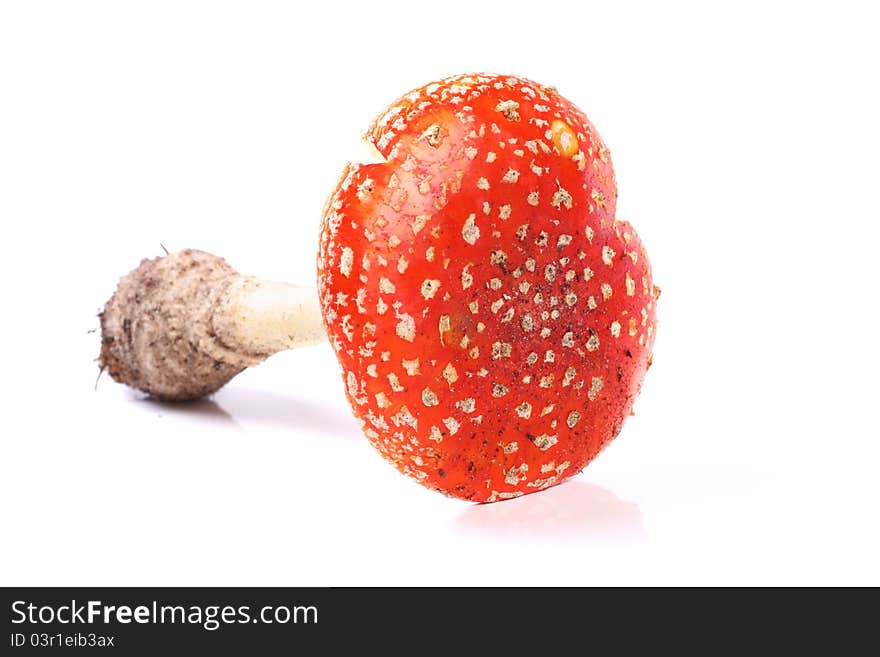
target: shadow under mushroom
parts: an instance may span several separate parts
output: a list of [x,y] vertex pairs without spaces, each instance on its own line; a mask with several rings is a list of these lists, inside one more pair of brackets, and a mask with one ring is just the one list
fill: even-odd
[[454,528],[461,532],[495,536],[501,538],[526,538],[556,542],[611,543],[617,544],[638,543],[644,541],[645,533],[641,513],[635,503],[623,500],[599,485],[576,480],[565,482],[545,491],[498,503],[472,506],[455,519]]

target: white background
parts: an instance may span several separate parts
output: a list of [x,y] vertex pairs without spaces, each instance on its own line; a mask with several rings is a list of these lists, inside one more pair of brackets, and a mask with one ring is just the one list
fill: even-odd
[[[0,225],[2,229],[2,454],[0,458],[0,583],[7,585],[714,584],[880,584],[878,511],[880,443],[876,412],[878,353],[878,41],[869,3],[703,3],[446,2],[439,3],[5,2],[0,6]],[[327,345],[281,355],[242,375],[210,400],[185,406],[158,405],[104,378],[96,388],[97,314],[121,275],[164,246],[215,251],[242,271],[291,282],[312,283],[320,209],[346,159],[359,158],[359,134],[387,103],[411,88],[446,74],[483,70],[520,74],[554,86],[586,111],[612,149],[619,184],[619,214],[639,229],[662,289],[655,363],[624,433],[586,471],[561,487],[513,501],[480,507],[438,496],[399,475],[374,452],[351,419],[334,356]]]

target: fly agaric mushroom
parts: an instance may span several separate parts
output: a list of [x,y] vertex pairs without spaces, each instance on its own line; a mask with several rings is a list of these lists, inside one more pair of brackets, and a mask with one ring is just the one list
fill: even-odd
[[[385,161],[347,165],[325,207],[318,256],[318,295],[327,335],[341,365],[346,396],[368,439],[389,462],[427,487],[461,499],[490,502],[545,489],[580,471],[618,434],[633,405],[651,361],[659,289],[654,287],[647,255],[633,228],[615,217],[617,191],[609,151],[584,113],[552,89],[518,77],[478,74],[449,78],[414,90],[390,106],[374,123],[366,135]],[[192,251],[144,263],[124,279],[102,315],[103,343],[101,363],[114,378],[166,399],[190,399],[215,391],[239,371],[279,349],[316,339],[316,314],[302,290],[240,276],[219,258]]]

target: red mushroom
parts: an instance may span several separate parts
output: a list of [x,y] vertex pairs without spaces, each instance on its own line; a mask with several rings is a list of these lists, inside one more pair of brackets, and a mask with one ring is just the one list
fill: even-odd
[[328,336],[342,366],[346,395],[369,440],[393,466],[426,486],[455,497],[487,503],[547,488],[580,471],[621,431],[650,363],[656,323],[656,289],[645,250],[631,226],[615,217],[617,191],[609,151],[583,112],[550,88],[519,77],[477,74],[459,76],[432,83],[403,96],[375,121],[367,136],[386,160],[375,164],[349,164],[325,208],[318,261],[320,301]]
[[395,103],[376,121],[367,136],[386,160],[377,164],[349,165],[325,208],[318,260],[320,311],[312,290],[243,276],[214,255],[188,250],[144,262],[123,278],[101,315],[102,335],[101,365],[113,378],[162,399],[181,401],[212,393],[241,371],[279,350],[318,340],[322,320],[341,364],[347,396],[370,441],[397,468],[427,486],[458,498],[481,501],[505,499],[550,487],[582,469],[622,428],[650,363],[656,323],[656,297],[646,253],[632,228],[615,217],[616,186],[607,148],[583,113],[552,89],[520,78],[480,74],[447,79],[411,92]]

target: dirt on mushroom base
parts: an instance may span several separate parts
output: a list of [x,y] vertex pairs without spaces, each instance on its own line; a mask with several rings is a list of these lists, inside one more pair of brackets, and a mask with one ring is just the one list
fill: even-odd
[[631,409],[650,361],[656,323],[655,291],[647,255],[632,227],[615,217],[616,187],[608,149],[583,113],[551,89],[520,78],[473,74],[432,83],[399,99],[377,120],[368,135],[387,162],[349,167],[325,209],[319,257],[319,291],[328,334],[342,366],[347,396],[369,439],[395,467],[427,486],[453,496],[482,502],[504,499],[553,486],[583,468],[619,432]]
[[240,353],[225,346],[213,332],[211,317],[226,289],[239,275],[224,259],[201,251],[187,250],[153,259],[144,259],[139,266],[121,279],[115,292],[100,314],[102,340],[99,364],[116,381],[143,391],[158,399],[166,401],[183,401],[197,399],[216,391],[244,369],[259,362],[262,358]]

